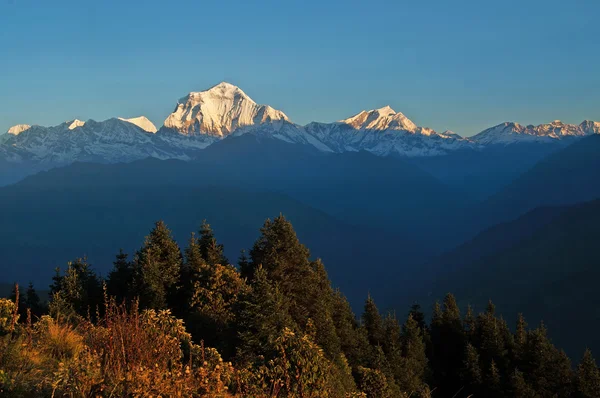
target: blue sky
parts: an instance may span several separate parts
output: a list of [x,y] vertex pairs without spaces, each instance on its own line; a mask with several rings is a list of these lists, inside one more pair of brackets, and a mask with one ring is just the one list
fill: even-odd
[[292,1],[120,1],[0,0],[0,132],[17,123],[52,125],[72,118],[101,120],[115,116],[130,117],[144,115],[160,126],[179,98],[191,91],[200,91],[224,80],[239,86],[255,100],[285,111],[294,122],[331,121],[345,118],[364,109],[374,109],[388,104],[417,123],[441,131],[450,129],[462,135],[472,135],[485,128],[508,120],[534,124],[559,119],[577,124],[585,119],[600,120],[600,1],[509,0],[497,1]]

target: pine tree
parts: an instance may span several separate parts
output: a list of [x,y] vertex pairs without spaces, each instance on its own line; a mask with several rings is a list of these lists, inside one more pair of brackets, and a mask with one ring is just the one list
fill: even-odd
[[307,323],[309,318],[313,320],[317,331],[316,341],[323,349],[329,360],[338,356],[340,352],[340,344],[332,317],[333,291],[323,265],[320,261],[309,261],[310,253],[306,247],[300,243],[291,223],[281,215],[272,221],[267,219],[261,230],[261,234],[250,251],[250,263],[242,275],[251,281],[257,268],[262,266],[266,272],[269,279],[278,286],[283,295],[289,299],[289,313],[296,324],[303,328]]
[[514,372],[511,376],[510,383],[510,396],[517,398],[534,398],[539,397],[526,381],[522,372],[517,369],[516,368]]
[[238,270],[239,268],[241,274],[244,275],[248,274],[250,265],[250,260],[247,254],[245,249],[241,249],[240,255],[238,259]]
[[121,248],[113,264],[113,268],[108,276],[107,283],[107,290],[110,295],[115,297],[119,303],[125,300],[130,300],[134,297],[131,296],[133,285],[133,279],[134,273],[133,264],[128,259],[128,255]]
[[435,385],[445,394],[453,395],[461,388],[460,381],[460,370],[465,347],[465,337],[459,309],[456,300],[452,294],[447,294],[443,303],[443,311],[441,311],[438,304],[434,309],[431,328],[432,351],[432,364],[434,371]]
[[497,397],[499,398],[503,396],[502,389],[500,371],[496,365],[494,360],[492,360],[486,373],[485,382],[485,396],[490,398]]
[[573,393],[573,388],[574,376],[569,359],[564,352],[558,350],[550,341],[547,336],[547,332],[543,322],[538,328],[528,333],[526,347],[521,365],[524,373],[531,386],[536,392],[542,396],[571,396]]
[[508,374],[513,367],[510,366],[510,359],[508,353],[513,344],[513,337],[506,323],[503,319],[498,319],[495,315],[495,305],[489,300],[486,312],[477,316],[475,330],[473,336],[473,343],[478,348],[482,363],[490,363],[493,361],[496,367],[499,368],[501,373]]
[[363,326],[366,330],[369,342],[372,346],[382,346],[385,336],[383,325],[383,321],[373,298],[369,295],[366,300],[362,317]]
[[423,331],[420,327],[418,322],[412,318],[411,313],[402,328],[402,337],[401,335],[402,347],[400,373],[394,375],[401,389],[408,394],[415,393],[423,389],[426,375],[428,361],[427,361],[425,345],[423,338]]
[[600,397],[600,372],[592,355],[590,350],[586,348],[582,359],[577,369],[576,382],[578,396],[584,398]]
[[461,373],[461,378],[464,383],[466,391],[471,394],[478,394],[481,388],[482,378],[482,372],[481,372],[479,355],[475,347],[471,344],[467,344]]
[[264,361],[273,358],[276,354],[276,341],[286,327],[295,331],[297,327],[288,312],[288,302],[276,285],[270,282],[264,269],[260,266],[256,271],[250,289],[241,295],[236,307],[239,343],[237,351],[237,358],[243,363],[257,362],[262,357]]
[[97,311],[101,309],[103,301],[103,294],[102,283],[85,258],[79,258],[74,261],[69,263],[65,272],[62,276],[58,267],[51,286],[51,309],[55,316],[58,315],[69,318],[78,315],[82,317],[94,316]]
[[229,263],[228,259],[224,255],[224,246],[218,243],[214,235],[214,233],[210,225],[204,219],[200,229],[199,247],[202,258],[210,265],[220,264],[223,265],[228,265]]
[[183,262],[178,284],[179,288],[177,296],[177,302],[176,306],[178,311],[174,312],[185,320],[192,310],[193,305],[192,302],[197,284],[204,287],[208,286],[208,279],[210,278],[211,270],[201,254],[199,242],[194,232],[192,232],[187,246],[184,251]]
[[32,282],[30,282],[27,290],[25,296],[25,306],[31,310],[32,315],[39,317],[45,312],[45,309],[41,302],[40,298],[36,291]]
[[141,308],[164,309],[168,308],[168,301],[177,295],[177,284],[180,278],[182,263],[182,255],[177,243],[172,239],[171,232],[163,221],[158,221],[153,229],[146,238],[143,246],[138,251],[134,263],[134,280],[133,284],[135,293],[139,298]]
[[348,301],[340,291],[336,290],[333,295],[332,312],[332,317],[340,343],[341,350],[347,359],[352,368],[359,366],[366,366],[369,354],[369,343],[365,333],[360,327]]
[[465,315],[463,322],[465,332],[467,339],[471,342],[473,342],[476,330],[476,320],[471,306],[469,305],[468,305],[466,314]]
[[394,314],[388,313],[386,317],[384,318],[382,323],[383,327],[383,334],[382,347],[386,355],[391,363],[396,358],[401,357],[401,339],[402,329],[397,319]]
[[425,315],[421,309],[421,307],[418,303],[414,303],[411,307],[411,308],[408,315],[416,322],[418,326],[424,334],[427,330],[427,325],[425,319]]
[[230,265],[216,264],[206,267],[206,275],[194,282],[193,293],[190,303],[190,313],[187,319],[187,324],[194,340],[203,339],[206,345],[217,348],[224,358],[230,358],[235,352],[235,320],[236,316],[235,309],[240,295],[244,294],[249,288],[245,281],[234,266]]

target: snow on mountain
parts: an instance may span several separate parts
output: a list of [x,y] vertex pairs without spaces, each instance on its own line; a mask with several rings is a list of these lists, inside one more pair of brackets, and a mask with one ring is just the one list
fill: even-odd
[[92,120],[85,122],[76,119],[51,127],[20,125],[11,127],[6,134],[0,135],[0,160],[12,162],[30,162],[47,165],[66,164],[76,161],[119,162],[130,161],[147,157],[190,160],[198,156],[198,151],[226,137],[252,134],[263,139],[276,139],[291,143],[311,146],[323,152],[367,151],[380,156],[395,155],[413,157],[443,155],[461,149],[480,150],[495,144],[536,143],[551,143],[569,137],[580,137],[600,133],[600,122],[584,121],[580,125],[566,124],[559,121],[535,126],[526,126],[508,122],[488,129],[468,139],[450,131],[439,133],[429,128],[418,126],[403,114],[395,111],[389,106],[359,113],[349,118],[333,123],[313,123],[303,126],[292,123],[284,113],[269,106],[257,104],[237,86],[223,82],[205,91],[192,92],[180,100],[174,112],[168,116],[159,131],[145,116],[130,118],[114,118],[99,122]]
[[7,134],[15,135],[19,135],[22,132],[27,130],[31,128],[31,126],[26,124],[21,124],[13,126],[12,127],[8,129]]
[[356,115],[342,121],[340,122],[350,126],[357,130],[397,130],[414,131],[418,128],[413,122],[400,112],[395,112],[390,106],[386,106],[379,109],[368,111],[363,111]]
[[530,125],[524,126],[518,123],[510,122],[506,122],[487,129],[472,137],[473,141],[483,145],[506,145],[518,143],[550,143],[570,137],[581,137],[600,133],[600,122],[585,121],[578,125],[572,124],[566,124],[557,119],[550,123],[537,125],[538,126]]
[[85,122],[77,119],[76,119],[71,122],[70,123],[68,127],[69,130],[72,130],[78,127],[81,127],[85,125]]
[[119,117],[118,119],[127,122],[131,123],[148,132],[152,133],[156,133],[157,129],[153,123],[148,119],[144,116],[138,116],[140,117],[130,118],[128,119]]
[[165,128],[174,130],[182,134],[191,136],[200,135],[207,135],[221,138],[232,134],[237,128],[281,120],[290,121],[284,113],[266,105],[259,105],[248,96],[239,88],[225,81],[205,91],[189,93],[186,97],[180,99],[176,108],[172,114],[168,116],[164,123]]
[[50,164],[67,164],[76,161],[91,161],[107,163],[130,161],[150,157],[165,159],[173,158],[187,160],[193,157],[193,152],[205,147],[209,144],[202,142],[192,142],[186,137],[180,137],[158,136],[150,131],[153,127],[142,120],[135,120],[145,127],[148,131],[134,123],[116,118],[112,118],[101,122],[90,120],[84,123],[79,121],[67,122],[51,127],[33,126],[27,130],[27,134],[11,135],[0,144],[6,160],[16,162],[26,161]]
[[379,109],[368,111],[363,111],[352,117],[335,123],[311,123],[304,127],[307,132],[335,152],[355,151],[366,150],[375,154],[383,156],[393,154],[405,156],[430,156],[441,155],[460,148],[471,148],[476,147],[472,142],[453,133],[444,133],[440,134],[429,128],[419,127],[403,114],[394,111],[391,107],[387,106]]

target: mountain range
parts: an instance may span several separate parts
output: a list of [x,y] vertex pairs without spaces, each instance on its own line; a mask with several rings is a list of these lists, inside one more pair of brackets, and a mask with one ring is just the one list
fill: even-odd
[[[366,151],[379,156],[397,156],[419,161],[439,163],[438,159],[457,154],[461,158],[526,144],[546,148],[559,148],[578,138],[600,133],[600,122],[585,121],[578,125],[567,124],[557,121],[537,126],[523,126],[517,123],[504,123],[486,130],[472,137],[466,138],[449,131],[439,133],[427,127],[419,127],[404,115],[388,106],[370,111],[363,111],[349,118],[333,123],[310,123],[304,126],[293,123],[288,116],[270,106],[257,104],[237,86],[223,82],[205,91],[190,93],[178,101],[174,110],[158,130],[146,117],[108,119],[100,122],[73,120],[51,127],[22,124],[10,128],[0,139],[0,184],[4,185],[41,170],[80,161],[108,163],[126,162],[146,158],[192,160],[201,156],[201,150],[217,142],[247,134],[307,146],[325,153],[336,153]],[[432,169],[432,174],[445,174],[446,166]]]

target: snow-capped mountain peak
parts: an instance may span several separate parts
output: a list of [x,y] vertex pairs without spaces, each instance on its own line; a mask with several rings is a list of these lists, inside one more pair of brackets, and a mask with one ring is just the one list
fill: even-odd
[[86,122],[76,119],[71,122],[67,122],[65,123],[69,124],[68,129],[71,130],[75,129],[75,128],[84,126]]
[[356,115],[342,121],[340,122],[349,125],[358,130],[386,130],[390,129],[395,130],[403,130],[413,132],[417,129],[417,126],[403,114],[395,111],[388,105],[381,108],[368,111],[364,111],[364,110]]
[[138,116],[140,117],[130,118],[123,118],[119,117],[118,119],[135,125],[144,130],[151,133],[156,133],[157,129],[153,123],[148,119],[144,116]]
[[280,120],[289,121],[288,117],[282,112],[267,105],[259,105],[254,101],[238,87],[226,82],[222,82],[202,92],[192,92],[180,99],[174,112],[168,116],[164,123],[164,127],[188,136],[205,135],[217,137],[224,137],[229,135],[238,128],[248,126]]
[[568,137],[580,137],[592,134],[600,133],[600,126],[597,122],[585,121],[578,125],[564,123],[559,120],[555,120],[549,123],[537,125],[530,125],[524,126],[518,123],[510,122],[505,122],[493,127],[487,129],[472,137],[472,140],[483,145],[494,145],[498,144],[505,145],[527,142],[550,142],[562,139]]
[[31,128],[33,126],[26,124],[20,124],[13,126],[8,129],[7,134],[16,135],[14,136],[18,135],[24,131],[25,131]]

